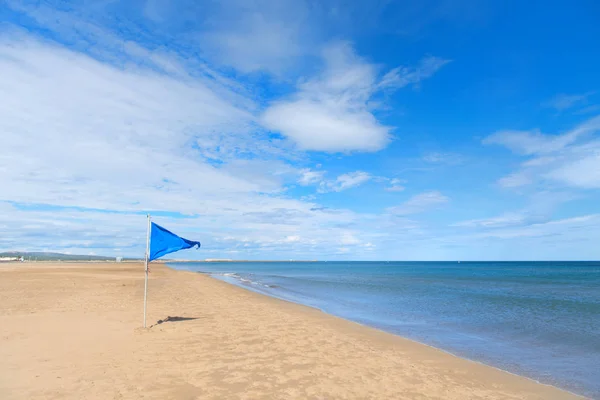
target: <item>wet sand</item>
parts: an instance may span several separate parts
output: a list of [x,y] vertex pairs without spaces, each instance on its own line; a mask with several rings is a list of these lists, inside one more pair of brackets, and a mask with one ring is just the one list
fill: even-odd
[[148,298],[148,329],[142,329],[143,267],[140,263],[2,263],[0,270],[0,399],[384,399],[575,399],[575,395],[396,336],[325,314],[317,310],[254,293],[196,273],[172,270],[159,263],[152,266]]

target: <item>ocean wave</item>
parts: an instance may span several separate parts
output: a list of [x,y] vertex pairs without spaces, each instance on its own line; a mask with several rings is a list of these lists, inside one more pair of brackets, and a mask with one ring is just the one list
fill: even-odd
[[213,273],[212,275],[216,277],[232,278],[245,285],[249,285],[267,288],[268,289],[272,289],[277,288],[280,286],[266,284],[249,278],[248,276],[242,276],[237,273],[233,272],[226,273]]

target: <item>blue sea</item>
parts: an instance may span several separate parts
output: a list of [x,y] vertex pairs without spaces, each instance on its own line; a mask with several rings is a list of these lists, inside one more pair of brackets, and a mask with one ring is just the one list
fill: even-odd
[[210,273],[217,278],[254,291],[318,308],[325,312],[419,341],[467,358],[481,362],[577,393],[600,399],[600,262],[305,262],[271,262],[209,263],[172,263],[174,268]]

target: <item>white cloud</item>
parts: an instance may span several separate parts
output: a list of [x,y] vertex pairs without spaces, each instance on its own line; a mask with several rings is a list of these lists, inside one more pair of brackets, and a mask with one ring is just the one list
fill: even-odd
[[453,226],[475,228],[494,228],[521,225],[525,222],[526,216],[522,214],[518,213],[506,213],[502,215],[495,217],[479,219],[468,220],[453,224]]
[[[9,200],[26,202],[30,201],[101,208],[130,208],[132,204],[142,207],[162,209],[167,203],[167,197],[180,197],[180,210],[195,202],[187,196],[196,191],[201,199],[215,194],[272,190],[251,179],[239,179],[201,161],[190,145],[204,136],[216,130],[228,131],[243,142],[254,124],[252,114],[230,100],[236,97],[231,93],[223,96],[200,81],[179,80],[138,68],[119,69],[50,44],[21,37],[15,40],[0,40],[0,87],[4,92],[15,94],[1,100],[0,128],[4,134],[0,167],[5,168],[2,197]],[[154,191],[160,186],[169,188],[153,196],[143,196],[143,192]],[[127,192],[120,191],[118,187],[128,187]]]
[[388,143],[390,128],[380,125],[373,115],[365,109],[361,110],[353,110],[342,105],[332,102],[326,105],[313,100],[301,99],[290,103],[286,102],[276,103],[265,112],[263,119],[265,126],[272,130],[280,132],[297,143],[300,149],[331,152],[360,150],[365,151],[376,151],[382,149]]
[[503,239],[508,239],[534,237],[550,237],[555,235],[574,236],[582,238],[586,237],[591,231],[586,232],[586,227],[593,227],[594,236],[599,236],[600,230],[600,214],[592,214],[582,216],[574,217],[534,224],[523,228],[517,228],[493,230],[480,234],[482,236]]
[[284,242],[294,243],[295,242],[300,242],[301,240],[300,236],[296,235],[285,236]]
[[[508,260],[555,260],[559,259],[588,260],[594,260],[598,258],[598,246],[594,246],[600,239],[600,214],[589,214],[555,220],[527,221],[521,224],[515,222],[503,224],[499,219],[490,227],[465,234],[453,235],[442,235],[428,239],[429,243],[442,248],[449,245],[453,248],[457,246],[464,247],[468,252],[464,254],[471,260],[495,260],[499,259]],[[471,228],[485,228],[476,224]],[[506,223],[511,217],[507,215]]]
[[391,185],[385,188],[386,191],[395,192],[400,192],[405,190],[405,186],[402,185],[407,182],[406,181],[401,179],[395,178],[391,178],[393,179],[389,179],[389,184]]
[[[314,30],[310,23],[309,10],[304,2],[285,0],[274,2],[260,0],[249,2],[241,0],[225,0],[217,2],[174,2],[166,0],[145,1],[140,13],[126,9],[123,17],[116,24],[121,34],[125,26],[130,33],[138,33],[138,37],[151,38],[156,34],[155,43],[161,43],[173,32],[177,32],[179,50],[186,49],[216,63],[234,68],[243,73],[262,71],[279,75],[294,67],[294,62],[311,50]],[[88,42],[87,51],[97,52],[99,46],[104,56],[117,59],[125,52],[131,55],[130,46],[135,51],[136,43],[124,42],[100,27],[102,22],[109,26],[117,7],[107,9],[101,4],[70,4],[67,11],[60,11],[43,3],[34,5],[9,0],[9,7],[25,13],[61,35],[71,43]],[[179,67],[171,60],[164,60],[163,66]],[[159,56],[153,53],[146,61],[154,62]],[[152,29],[140,31],[144,26]],[[108,44],[110,52],[102,46]],[[187,12],[181,13],[183,7]],[[128,19],[134,23],[127,24]]]
[[325,171],[318,171],[305,168],[299,171],[300,175],[298,182],[300,185],[307,186],[317,184],[324,180]]
[[223,66],[231,67],[244,74],[262,72],[284,77],[292,70],[296,71],[303,57],[311,54],[320,33],[315,18],[319,7],[303,1],[279,0],[275,2],[267,0],[257,0],[187,1],[183,7],[181,3],[168,0],[148,0],[145,5],[143,12],[145,16],[156,27],[175,30],[187,39],[191,37],[194,45],[201,49],[203,57]]
[[518,212],[507,212],[495,217],[468,220],[456,223],[451,226],[473,228],[493,229],[528,225],[548,222],[550,219],[550,215],[546,212],[547,210],[526,209]]
[[376,76],[375,66],[370,64],[359,58],[348,44],[344,43],[330,46],[323,53],[327,68],[320,77],[300,84],[298,92],[292,100],[276,102],[264,112],[263,121],[268,128],[280,132],[294,141],[303,149],[334,152],[356,150],[375,151],[384,147],[389,140],[389,128],[380,124],[367,107],[367,102],[374,91]]
[[[311,155],[298,150],[349,151],[375,151],[390,142],[392,129],[377,119],[378,101],[393,89],[414,86],[437,71],[447,62],[430,56],[414,67],[400,67],[386,73],[375,64],[358,57],[349,45],[333,45],[324,50],[325,68],[312,58],[322,47],[312,42],[313,27],[299,2],[212,2],[224,12],[220,16],[195,5],[201,12],[167,13],[175,7],[167,1],[155,1],[145,9],[148,19],[129,24],[128,14],[103,13],[102,3],[84,12],[78,4],[58,12],[49,6],[10,1],[9,6],[27,15],[28,30],[17,34],[5,25],[0,43],[0,91],[11,95],[0,98],[0,230],[11,235],[0,235],[0,249],[55,250],[73,253],[141,256],[144,250],[145,212],[149,210],[157,221],[183,236],[203,241],[202,251],[181,253],[184,258],[222,257],[231,254],[248,259],[281,258],[402,258],[443,257],[434,241],[445,241],[444,232],[434,231],[407,217],[442,205],[449,199],[435,191],[415,196],[386,214],[376,215],[323,206],[314,195],[295,200],[286,183],[313,185],[320,191],[343,191],[373,181],[393,191],[403,191],[404,181],[373,176],[362,170],[326,179],[325,170],[297,168],[296,160],[307,166]],[[522,168],[536,168],[528,175],[590,187],[596,185],[596,175],[583,176],[578,170],[594,168],[596,145],[582,134],[559,149],[531,155]],[[472,222],[474,229],[486,224],[499,236],[545,238],[547,234],[581,240],[597,237],[598,218],[589,216],[554,225],[537,223],[536,231],[525,232],[509,228],[530,223],[526,216],[503,214],[486,222]],[[281,88],[309,62],[313,74],[297,82],[297,94],[274,104],[262,115],[263,103],[272,99],[249,85],[257,76],[238,76],[238,72],[274,74]],[[283,137],[275,138],[261,127],[270,111],[287,111],[281,115],[292,122],[273,119]],[[446,152],[425,155],[424,162],[445,163]],[[33,38],[41,30],[56,43]],[[184,30],[191,20],[202,20],[196,28]],[[218,60],[218,71],[203,60]],[[331,158],[318,156],[327,170]],[[141,37],[142,42],[131,42],[124,37]],[[156,47],[168,41],[173,47]]]
[[[163,47],[150,51],[136,43],[122,40],[115,31],[102,28],[99,22],[108,17],[98,10],[100,15],[84,11],[85,7],[73,7],[68,12],[56,10],[44,5],[27,5],[16,1],[10,2],[10,6],[34,19],[41,25],[54,31],[64,42],[101,60],[128,67],[132,64],[151,68],[188,79],[200,72],[212,78],[203,82],[208,86],[227,86],[238,94],[249,91],[243,85],[218,73],[199,60],[198,55],[231,66],[242,72],[264,71],[276,75],[300,71],[307,61],[314,65],[314,52],[322,47],[317,42],[312,19],[324,10],[301,2],[286,1],[282,2],[257,1],[249,3],[238,0],[228,0],[224,2],[185,5],[190,14],[197,16],[191,29],[187,15],[174,12],[175,7],[167,1],[152,1],[147,3],[142,11],[152,26],[180,30],[182,45],[177,47],[180,54]],[[379,85],[376,66],[360,59],[351,51],[338,51],[342,46],[330,46],[323,51],[328,67],[326,72],[314,79],[299,84],[299,96],[288,101],[274,103],[264,115],[262,120],[268,128],[279,132],[296,143],[301,150],[340,151],[377,151],[389,143],[391,128],[380,123],[372,112],[372,94],[384,87],[398,86],[397,81],[388,76],[384,85]],[[426,78],[434,71],[441,60],[427,56],[416,70],[409,73],[411,82]],[[223,137],[216,131],[206,137],[206,141],[223,141]],[[371,74],[362,85],[361,80],[351,77],[355,72]],[[152,30],[143,33],[154,47]],[[214,157],[222,154],[220,149],[205,155]],[[246,108],[258,107],[253,102],[247,101]],[[133,33],[141,27],[130,25]]]
[[541,166],[550,165],[559,160],[559,158],[555,156],[540,156],[535,158],[534,158],[522,163],[522,166],[527,167],[536,167]]
[[341,237],[340,240],[340,244],[345,245],[355,245],[361,243],[361,242],[353,233],[349,232],[344,232]]
[[543,103],[543,107],[553,108],[558,111],[561,112],[574,107],[581,104],[585,104],[590,96],[594,94],[594,92],[588,92],[581,94],[559,94],[554,97],[548,101]]
[[280,133],[294,141],[301,149],[331,152],[362,151],[377,151],[386,146],[391,138],[391,128],[380,123],[373,113],[371,99],[377,91],[392,84],[391,80],[382,85],[382,81],[378,81],[378,72],[376,66],[360,58],[348,43],[337,43],[326,48],[322,54],[326,64],[325,71],[317,77],[300,83],[296,94],[290,100],[274,102],[265,112],[262,119],[265,127]]
[[[184,252],[178,255],[185,258],[204,258],[214,254],[221,255],[225,252],[234,250],[254,258],[285,258],[290,255],[300,258],[310,253],[312,257],[323,257],[332,252],[331,248],[353,241],[353,235],[345,229],[337,228],[339,224],[355,221],[356,215],[342,210],[322,211],[309,209],[310,204],[296,203],[297,208],[291,208],[294,202],[283,202],[279,204],[289,209],[278,209],[276,213],[284,214],[285,218],[276,221],[269,213],[274,204],[269,204],[250,216],[242,210],[214,209],[199,215],[186,217],[154,216],[154,220],[184,237],[200,240],[203,245],[201,251]],[[143,256],[145,240],[145,215],[126,212],[107,212],[94,210],[62,209],[38,210],[35,206],[22,209],[4,202],[0,202],[0,226],[3,230],[10,231],[12,235],[0,237],[0,249],[69,251],[78,254],[84,254],[90,251],[105,255]]]
[[600,104],[595,104],[593,105],[587,106],[580,109],[575,112],[575,114],[581,115],[585,114],[589,114],[596,113],[600,112]]
[[415,67],[411,67],[401,66],[393,69],[384,75],[379,84],[381,88],[399,89],[409,85],[413,85],[417,86],[423,80],[433,76],[436,72],[450,61],[438,57],[428,56],[421,60],[419,65]]
[[[231,251],[243,258],[300,258],[308,253],[317,258],[335,257],[337,247],[370,242],[369,246],[352,246],[352,258],[360,259],[363,251],[371,251],[385,235],[376,216],[322,206],[312,198],[292,199],[286,191],[285,183],[294,180],[315,185],[327,191],[341,191],[364,184],[372,177],[364,170],[341,175],[331,181],[324,181],[324,172],[295,168],[294,161],[307,156],[296,151],[287,139],[277,139],[265,132],[256,116],[260,107],[248,87],[217,73],[184,50],[179,53],[162,49],[150,50],[139,43],[129,42],[89,21],[77,20],[78,16],[41,7],[25,8],[15,1],[20,11],[27,13],[41,28],[51,30],[58,42],[42,40],[29,33],[7,30],[0,41],[0,91],[13,94],[0,99],[0,187],[0,227],[12,235],[0,238],[0,249],[14,249],[28,242],[26,251],[50,249],[82,254],[90,253],[133,256],[142,254],[145,230],[144,213],[150,211],[158,221],[181,235],[203,241],[203,251],[181,255],[192,258],[223,255]],[[357,57],[346,64],[345,52],[328,51],[329,68],[317,79],[302,82],[300,89],[318,96],[320,83],[328,84],[322,99],[335,109],[369,119],[375,128],[388,132],[371,113],[369,103],[376,80],[362,82],[375,68]]]
[[520,172],[514,173],[504,177],[498,180],[498,184],[503,187],[508,188],[512,188],[525,186],[531,184],[534,180],[525,172]]
[[493,134],[484,140],[484,144],[500,144],[520,155],[532,157],[522,163],[519,170],[499,180],[500,185],[506,187],[518,187],[540,182],[548,182],[586,189],[600,188],[600,141],[597,137],[597,133],[600,132],[600,116],[589,119],[572,129],[560,135],[549,135],[543,134],[538,131],[504,131]]
[[357,186],[362,184],[368,181],[372,177],[369,173],[362,171],[356,171],[354,172],[340,175],[337,178],[334,185],[334,190],[338,191]]
[[199,36],[199,40],[210,58],[222,64],[231,66],[244,73],[249,73],[259,71],[265,71],[279,75],[284,73],[286,69],[294,68],[294,62],[309,51],[312,35],[308,23],[310,22],[303,2],[284,1],[276,2],[243,2],[235,0],[218,3],[217,9],[212,12],[213,17]]
[[600,145],[594,152],[592,152],[580,159],[575,159],[559,166],[555,169],[546,174],[546,177],[563,182],[572,186],[588,189],[596,189],[600,188]]
[[451,153],[443,152],[430,152],[422,156],[422,160],[428,163],[433,164],[454,165],[462,163],[462,158],[460,155]]
[[323,181],[320,186],[318,190],[320,193],[333,192],[338,192],[352,188],[361,185],[369,180],[373,177],[369,173],[362,171],[356,171],[354,172],[348,173],[340,175],[334,180],[330,181]]
[[[250,2],[242,0],[226,0],[202,5],[201,15],[211,15],[202,22],[198,40],[206,55],[219,63],[230,66],[244,73],[263,71],[279,76],[286,76],[290,70],[298,70],[298,66],[307,62],[305,57],[312,58],[318,53],[321,44],[333,37],[340,37],[339,33],[334,33],[342,13],[340,7],[329,4],[303,1],[281,0],[275,2],[267,0],[257,0]],[[418,85],[420,81],[430,77],[449,61],[437,57],[427,56],[422,59],[416,67],[404,66],[396,68],[387,73],[381,82],[381,88],[396,89],[409,85]],[[347,11],[356,5],[346,4],[342,7]],[[155,7],[150,7],[148,14],[156,15]],[[370,13],[378,7],[370,4]]]
[[405,187],[401,185],[395,185],[387,187],[386,186],[385,190],[391,192],[400,192],[405,190]]
[[553,215],[559,206],[578,197],[567,192],[559,192],[541,191],[530,195],[528,199],[529,203],[527,206],[517,211],[505,212],[497,216],[487,218],[473,219],[452,224],[451,226],[469,228],[477,228],[485,230],[503,228],[522,226],[545,223],[551,221]]
[[566,146],[575,142],[581,134],[586,131],[580,130],[575,130],[562,135],[546,135],[537,130],[531,131],[503,131],[497,132],[483,140],[484,145],[495,144],[505,146],[516,153],[526,155],[551,153],[562,149]]
[[412,197],[400,205],[389,209],[388,211],[393,214],[401,216],[416,214],[437,208],[442,205],[448,202],[449,198],[436,191],[431,191],[419,194]]
[[[143,252],[144,216],[134,213],[150,211],[177,233],[202,240],[205,245],[198,257],[238,250],[248,257],[275,257],[285,254],[329,254],[344,240],[347,229],[341,226],[355,223],[365,217],[346,210],[326,209],[314,202],[291,199],[281,193],[286,179],[295,179],[299,173],[288,163],[263,157],[274,151],[278,158],[282,154],[256,127],[248,101],[224,86],[207,85],[201,76],[192,80],[134,66],[119,68],[54,44],[21,36],[0,41],[0,91],[13,94],[0,98],[0,131],[3,135],[0,150],[0,227],[12,235],[0,239],[0,249],[15,249],[27,242],[29,250],[49,248],[81,253],[138,255]],[[336,191],[358,184],[361,177],[340,177]],[[238,148],[222,152],[230,143],[213,133],[217,131],[226,132]],[[260,155],[260,160],[243,158],[246,152]],[[206,152],[227,156],[206,157]],[[184,218],[168,213],[183,213]],[[28,209],[16,208],[17,203]]]

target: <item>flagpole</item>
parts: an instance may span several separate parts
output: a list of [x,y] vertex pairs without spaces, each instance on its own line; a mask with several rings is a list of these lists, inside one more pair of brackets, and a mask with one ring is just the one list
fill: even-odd
[[149,214],[147,214],[147,238],[145,258],[145,276],[144,299],[144,308],[143,327],[146,328],[146,320],[147,298],[148,276],[148,269],[150,245],[150,236],[151,222],[151,218]]

